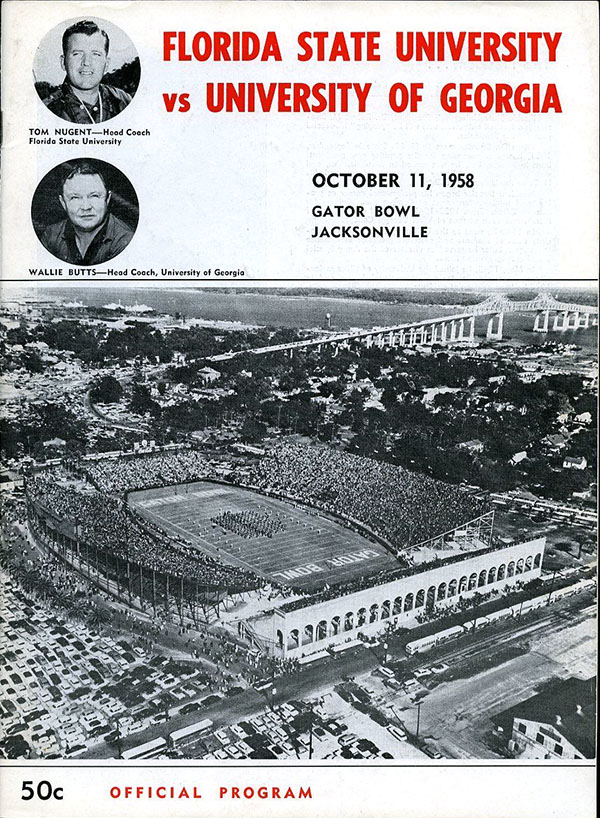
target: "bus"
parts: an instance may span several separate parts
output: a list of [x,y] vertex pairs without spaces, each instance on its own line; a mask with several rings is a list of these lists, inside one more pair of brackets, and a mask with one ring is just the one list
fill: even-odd
[[512,607],[507,608],[495,611],[491,613],[486,614],[486,617],[489,623],[509,618],[513,616],[514,612]]
[[405,650],[408,655],[412,655],[416,653],[423,652],[431,649],[435,646],[459,637],[464,633],[462,626],[455,626],[413,641],[406,644]]
[[122,758],[127,760],[134,759],[142,759],[155,757],[161,753],[166,751],[167,747],[167,741],[163,738],[157,738],[136,746],[124,751],[122,754]]
[[595,587],[597,583],[592,579],[579,580],[577,583],[553,591],[551,599],[557,599],[573,595]]
[[470,633],[476,630],[489,624],[490,620],[485,616],[482,615],[473,620],[463,623],[462,627],[466,633]]
[[180,742],[196,737],[212,728],[214,722],[210,719],[206,718],[168,734],[171,743],[174,748],[178,746]]
[[435,633],[407,643],[405,650],[408,655],[412,655],[419,652],[424,652],[436,646],[437,645],[438,639],[438,634]]

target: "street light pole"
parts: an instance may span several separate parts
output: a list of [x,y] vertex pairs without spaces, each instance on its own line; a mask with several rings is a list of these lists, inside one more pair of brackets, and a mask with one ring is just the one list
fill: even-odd
[[554,569],[551,582],[550,589],[548,596],[547,606],[548,604],[549,606],[551,599],[551,595],[553,591],[556,573],[557,573],[557,569]]
[[422,702],[419,701],[417,704],[417,718],[416,733],[416,737],[419,738],[420,728],[420,715]]

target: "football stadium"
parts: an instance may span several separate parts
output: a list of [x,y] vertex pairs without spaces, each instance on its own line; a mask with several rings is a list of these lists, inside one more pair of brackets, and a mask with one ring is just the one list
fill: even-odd
[[[185,446],[143,454],[94,456],[36,471],[28,478],[26,493],[30,529],[40,544],[48,548],[121,601],[148,613],[172,615],[191,626],[218,621],[225,608],[237,610],[236,632],[268,654],[290,659],[379,634],[391,627],[415,624],[420,616],[438,607],[449,608],[476,594],[497,592],[540,575],[545,540],[502,543],[493,535],[493,513],[486,504],[457,487],[405,469],[327,447],[283,441],[249,463],[225,470],[205,453]],[[271,601],[268,611],[253,612],[247,600],[266,591]]]

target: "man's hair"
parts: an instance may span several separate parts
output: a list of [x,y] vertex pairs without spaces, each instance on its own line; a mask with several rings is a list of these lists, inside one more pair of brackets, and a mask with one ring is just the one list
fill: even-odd
[[69,163],[66,168],[62,178],[61,191],[64,190],[65,183],[76,176],[83,175],[96,175],[100,177],[108,194],[110,188],[104,174],[96,165],[88,161],[80,161],[73,163]]
[[98,27],[96,23],[90,20],[83,20],[74,24],[64,31],[62,38],[62,45],[63,55],[66,55],[68,46],[69,38],[75,34],[83,34],[87,36],[91,36],[96,33],[100,33],[104,37],[105,43],[105,53],[108,54],[110,41],[106,32]]

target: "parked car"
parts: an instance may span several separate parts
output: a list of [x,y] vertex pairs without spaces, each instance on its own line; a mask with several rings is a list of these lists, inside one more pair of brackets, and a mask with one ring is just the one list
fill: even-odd
[[435,748],[427,745],[422,748],[424,753],[428,756],[433,759],[442,759],[443,757]]
[[395,725],[388,725],[387,729],[390,734],[399,741],[403,742],[407,741],[407,735],[403,728]]

